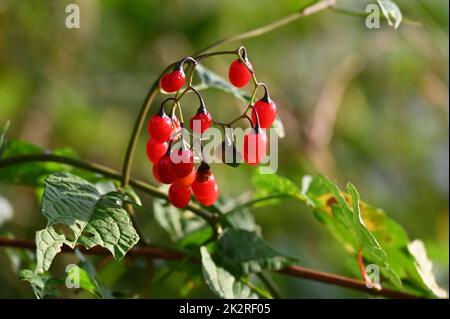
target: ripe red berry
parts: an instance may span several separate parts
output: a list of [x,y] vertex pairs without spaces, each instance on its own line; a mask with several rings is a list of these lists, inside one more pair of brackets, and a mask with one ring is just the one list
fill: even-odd
[[218,186],[219,185],[215,184],[211,192],[205,197],[201,197],[195,196],[195,197],[197,201],[205,206],[209,206],[213,205],[218,198],[219,194]]
[[185,187],[191,186],[194,181],[196,177],[196,171],[194,167],[191,172],[186,176],[182,178],[178,178],[174,183],[180,186]]
[[175,182],[177,178],[177,176],[174,170],[172,161],[169,154],[165,154],[165,155],[161,157],[157,164],[157,175],[158,175],[161,182],[162,183],[167,184],[171,184]]
[[253,129],[244,136],[244,147],[243,151],[244,161],[250,165],[257,165],[263,160],[267,153],[267,137],[264,131],[259,129]]
[[148,159],[154,164],[158,162],[161,157],[166,153],[168,148],[168,144],[167,142],[161,143],[156,143],[153,139],[149,139],[147,143],[146,150]]
[[191,189],[188,187],[183,187],[176,184],[172,184],[169,189],[168,196],[169,196],[169,200],[172,204],[174,206],[178,208],[183,208],[187,206],[190,200],[191,196]]
[[[240,59],[236,59],[230,66],[229,71],[229,81],[235,86],[239,88],[241,88],[248,84],[252,77],[252,73],[250,72],[246,66]],[[249,67],[251,68],[251,66],[250,62],[247,62]]]
[[153,165],[152,171],[154,179],[158,182],[161,183],[161,182],[158,172],[157,165],[155,165],[157,164]]
[[193,132],[200,134],[204,133],[206,130],[210,128],[212,121],[212,117],[210,113],[204,107],[200,107],[200,108],[195,116],[193,116],[190,120],[190,127]]
[[256,126],[257,122],[255,112],[257,112],[259,120],[259,126],[262,128],[269,128],[275,120],[277,113],[277,108],[275,103],[270,99],[267,100],[263,98],[255,103],[254,107],[254,111],[252,111],[252,121]]
[[179,66],[169,73],[165,74],[161,79],[160,82],[160,86],[165,92],[172,93],[177,91],[184,85],[185,81],[185,74],[181,66]]
[[208,164],[204,162],[202,162],[198,169],[196,178],[192,184],[192,189],[194,194],[196,198],[210,198],[213,194],[216,183],[214,175],[211,174],[210,168]]
[[194,158],[193,153],[191,150],[187,149],[180,149],[176,152],[172,152],[171,155],[171,159],[173,164],[172,166],[177,176],[177,177],[181,178],[185,177],[191,173],[194,167],[194,161],[193,163]]
[[148,124],[148,131],[152,139],[157,143],[163,143],[169,140],[172,130],[172,123],[170,118],[166,115],[162,109],[158,113],[152,116]]

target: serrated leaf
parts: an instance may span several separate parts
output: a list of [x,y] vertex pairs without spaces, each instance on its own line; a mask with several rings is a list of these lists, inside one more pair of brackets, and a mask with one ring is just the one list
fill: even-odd
[[422,280],[424,285],[436,296],[440,298],[448,298],[448,293],[442,288],[438,285],[434,276],[433,271],[433,264],[429,259],[424,245],[422,241],[418,240],[415,240],[408,244],[408,249],[409,253],[413,256],[416,264],[416,269]]
[[224,92],[229,93],[242,100],[248,102],[250,99],[250,97],[245,91],[238,89],[230,84],[227,80],[202,65],[198,64],[195,69],[201,83],[195,86],[198,89],[206,89],[211,88],[220,90]]
[[36,298],[41,299],[47,296],[54,296],[58,297],[61,293],[57,286],[61,284],[59,280],[52,278],[48,273],[36,274],[32,271],[28,269],[20,271],[19,278],[24,281],[28,281],[31,285]]
[[256,233],[238,229],[229,228],[225,230],[219,239],[216,252],[217,259],[221,265],[234,274],[238,276],[247,275],[251,273],[256,273],[265,270],[277,270],[297,262],[295,258],[279,253],[260,237]]
[[383,14],[388,22],[388,24],[396,29],[399,27],[402,21],[402,14],[400,9],[396,3],[390,0],[377,0]]
[[[48,270],[56,254],[60,252],[62,245],[65,244],[73,248],[79,243],[88,248],[99,245],[107,249],[118,259],[122,258],[130,248],[138,242],[139,238],[126,211],[121,206],[121,202],[128,200],[125,195],[115,192],[101,195],[93,184],[69,173],[62,172],[50,175],[45,182],[45,188],[42,203],[42,213],[49,220],[46,228],[36,233],[37,257],[36,273],[40,273]],[[65,225],[71,234],[60,234],[54,229],[58,225]]]
[[206,247],[202,246],[200,249],[202,262],[202,268],[204,279],[207,285],[217,297],[227,299],[255,299],[259,297],[248,287],[238,280],[226,270],[216,265],[212,259]]

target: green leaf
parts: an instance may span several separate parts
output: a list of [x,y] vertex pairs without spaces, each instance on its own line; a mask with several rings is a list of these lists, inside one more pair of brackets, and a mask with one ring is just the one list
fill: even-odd
[[258,297],[251,289],[238,280],[226,270],[217,266],[212,259],[206,247],[202,246],[200,249],[202,262],[202,269],[204,278],[207,285],[217,297],[227,299],[254,299]]
[[205,221],[197,216],[190,212],[181,210],[168,203],[167,200],[159,199],[154,199],[153,205],[153,209],[154,215],[156,220],[163,229],[167,231],[172,241],[176,242],[184,237],[189,234],[199,229],[205,225]]
[[198,64],[195,69],[201,83],[195,86],[196,89],[206,89],[211,88],[223,91],[224,92],[229,93],[242,100],[247,102],[250,100],[250,96],[244,91],[236,88],[232,85],[226,80],[212,71],[202,65]]
[[[45,182],[45,188],[42,203],[42,213],[49,220],[46,229],[36,232],[37,258],[36,272],[39,273],[48,270],[56,254],[60,252],[62,245],[65,244],[72,248],[79,243],[89,248],[99,245],[109,250],[115,258],[120,259],[138,242],[139,238],[126,211],[121,206],[122,201],[129,201],[125,195],[115,192],[101,195],[93,184],[81,178],[67,173],[63,172],[50,175]],[[61,234],[56,231],[55,227],[62,227],[65,233]]]
[[36,298],[41,299],[47,296],[55,296],[59,297],[61,293],[57,286],[61,284],[59,280],[52,278],[49,273],[36,274],[32,271],[28,269],[20,271],[19,278],[24,281],[28,281],[31,285]]
[[260,234],[261,230],[261,226],[257,225],[254,217],[247,208],[236,208],[238,209],[233,209],[233,211],[222,216],[222,220],[223,218],[222,224],[224,228],[230,227],[230,228],[246,230],[246,231],[253,232]]
[[219,239],[216,253],[217,259],[220,263],[224,267],[234,274],[240,276],[259,272],[265,270],[278,270],[294,263],[298,260],[295,258],[281,254],[274,249],[266,242],[253,232],[232,228],[225,230]]
[[[383,275],[391,281],[382,284],[399,288],[400,278],[403,285],[402,290],[418,292],[425,296],[434,296],[439,290],[429,288],[418,270],[418,263],[408,249],[410,242],[407,234],[401,225],[389,218],[382,209],[369,205],[359,200],[359,195],[353,185],[349,184],[347,188],[348,194],[340,191],[338,187],[326,178],[320,176],[313,178],[309,176],[305,176],[302,181],[301,191],[287,179],[274,175],[256,175],[253,180],[257,189],[256,196],[250,201],[239,206],[246,207],[265,204],[273,204],[279,198],[292,198],[313,208],[315,217],[329,230],[334,237],[342,243],[345,249],[355,257],[358,249],[362,248],[363,256],[367,261],[379,265]],[[434,278],[430,270],[429,277]]]
[[68,269],[68,273],[66,278],[66,282],[75,283],[78,285],[78,288],[85,290],[91,293],[95,296],[99,298],[108,299],[114,299],[110,291],[99,284],[97,277],[96,271],[94,267],[81,253],[77,251],[77,254],[81,260],[78,265],[74,265]]
[[278,203],[281,199],[286,198],[302,199],[301,192],[300,190],[294,183],[287,179],[279,176],[275,174],[263,174],[255,173],[252,179],[252,181],[256,189],[256,192],[253,197],[254,206],[272,205]]
[[389,25],[397,29],[400,25],[402,21],[402,14],[400,9],[395,2],[394,2],[390,0],[377,0],[383,14],[387,20]]
[[[48,175],[57,172],[65,171],[81,177],[92,182],[96,182],[102,179],[101,175],[84,170],[65,164],[54,162],[40,162],[35,161],[31,162],[26,162],[18,164],[12,166],[0,167],[0,182],[5,182],[34,187],[42,187],[43,182]],[[22,140],[13,139],[7,141],[4,145],[2,153],[0,151],[0,159],[6,159],[19,156],[45,154],[50,154],[72,158],[78,158],[77,154],[73,149],[65,147],[51,151]]]

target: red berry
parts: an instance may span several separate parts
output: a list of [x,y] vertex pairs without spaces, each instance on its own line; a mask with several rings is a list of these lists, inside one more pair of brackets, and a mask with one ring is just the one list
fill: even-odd
[[166,153],[168,148],[168,144],[167,142],[161,143],[156,143],[153,139],[149,139],[146,148],[147,156],[149,160],[153,163],[157,163],[162,156]]
[[211,192],[205,197],[201,197],[195,196],[195,197],[197,201],[205,206],[209,206],[213,205],[218,198],[219,193],[218,186],[219,185],[215,184]]
[[254,111],[252,111],[252,121],[255,125],[257,124],[255,112],[257,113],[259,120],[259,124],[261,128],[269,128],[275,120],[277,113],[277,108],[275,103],[271,99],[267,99],[267,100],[263,98],[255,103],[254,107]]
[[161,88],[166,92],[171,93],[178,91],[184,84],[185,82],[185,74],[182,68],[177,68],[172,71],[171,72],[166,74],[161,78],[160,83]]
[[157,164],[157,173],[161,182],[165,184],[172,184],[177,178],[177,176],[174,170],[172,161],[169,154],[165,154],[165,155],[161,157]]
[[189,187],[183,187],[176,184],[172,184],[169,189],[168,196],[169,196],[169,200],[172,204],[174,206],[178,208],[183,208],[187,206],[190,200],[191,196],[191,191]]
[[194,116],[190,119],[190,127],[193,132],[201,134],[210,128],[212,121],[212,117],[210,113],[205,110],[205,113],[199,112]]
[[214,188],[216,184],[215,178],[212,174],[207,177],[205,181],[200,181],[199,174],[197,174],[197,178],[195,180],[192,184],[192,189],[194,194],[196,198],[209,198],[214,192]]
[[157,165],[155,165],[157,164],[153,165],[152,171],[154,179],[158,182],[161,183],[161,182],[158,172]]
[[186,176],[182,178],[178,178],[175,182],[178,186],[181,186],[186,187],[191,186],[194,181],[196,177],[196,171],[194,167],[191,172]]
[[[240,59],[236,59],[230,66],[229,71],[229,81],[235,86],[239,88],[241,88],[248,84],[252,77],[252,73],[250,72],[246,66]],[[252,65],[248,62],[249,68]]]
[[194,167],[194,161],[193,163],[194,157],[192,151],[188,149],[179,149],[176,153],[172,151],[171,158],[173,164],[172,166],[177,176],[177,177],[181,178],[185,177],[191,173]]
[[263,130],[259,130],[256,133],[253,128],[250,132],[245,135],[244,140],[244,145],[243,154],[245,162],[251,165],[257,165],[263,160],[267,153],[267,136]]
[[172,123],[170,118],[162,111],[152,116],[148,124],[148,131],[152,139],[157,143],[163,143],[169,140],[172,130]]

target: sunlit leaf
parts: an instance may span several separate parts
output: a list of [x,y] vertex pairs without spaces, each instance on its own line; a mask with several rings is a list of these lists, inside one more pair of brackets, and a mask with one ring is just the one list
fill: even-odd
[[[49,220],[46,228],[36,233],[37,257],[36,273],[40,273],[48,270],[54,258],[60,251],[63,244],[73,248],[79,243],[89,248],[99,245],[107,249],[118,259],[122,258],[130,248],[138,242],[139,237],[133,227],[127,212],[121,206],[122,201],[129,201],[124,195],[116,192],[101,195],[93,184],[69,173],[56,173],[49,176],[45,182],[45,189],[42,201],[42,213]],[[61,234],[54,229],[62,224],[65,233]]]
[[212,259],[206,247],[201,247],[200,252],[201,250],[202,267],[204,278],[206,283],[211,290],[217,297],[227,299],[254,299],[258,297],[251,289],[238,280],[226,270],[216,265]]

